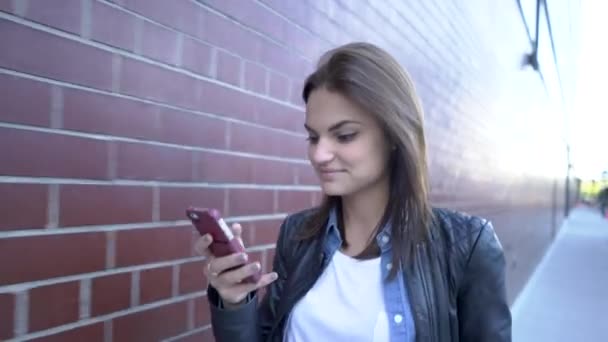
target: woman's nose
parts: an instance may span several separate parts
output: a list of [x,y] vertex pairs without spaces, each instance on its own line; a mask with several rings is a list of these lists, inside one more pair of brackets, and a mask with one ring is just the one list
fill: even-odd
[[311,151],[310,156],[312,160],[315,164],[324,164],[330,162],[334,157],[334,153],[333,149],[332,144],[325,139],[319,139],[318,143],[311,146]]

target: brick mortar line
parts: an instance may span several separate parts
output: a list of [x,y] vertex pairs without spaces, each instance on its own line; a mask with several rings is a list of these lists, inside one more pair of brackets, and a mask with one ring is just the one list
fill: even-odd
[[91,278],[86,278],[79,281],[79,319],[85,319],[90,317],[91,313],[92,283]]
[[[337,2],[336,6],[347,12],[363,26],[367,27],[371,25],[360,16],[349,8],[340,2]],[[387,36],[376,30],[371,30],[374,36],[388,44],[392,48],[398,50],[399,46],[396,42],[388,38]],[[313,4],[311,4],[313,9],[327,18],[331,23],[339,28],[340,27],[334,18],[327,16],[320,8]],[[424,46],[420,46],[420,44],[413,44],[412,40],[406,37],[405,41],[412,43],[413,48],[422,56],[426,56]],[[424,34],[420,33],[416,27],[407,21],[405,23],[407,24],[419,35],[422,42],[430,46],[432,45],[426,41]],[[375,7],[368,5],[373,12],[386,22],[390,20],[385,19],[383,15],[379,15]],[[398,36],[402,36],[399,30],[391,23],[389,23],[392,28],[392,32]],[[441,68],[442,65],[431,59],[434,68]],[[352,37],[353,36],[352,32],[346,32],[348,36]]]
[[[150,223],[136,223],[126,224],[104,225],[97,225],[74,227],[64,227],[57,229],[47,229],[39,228],[8,231],[0,231],[0,239],[22,237],[52,236],[65,234],[111,232],[129,230],[140,230],[160,228],[173,228],[182,227],[185,229],[191,226],[191,222],[186,220],[178,221],[166,221]],[[229,217],[225,219],[227,223],[237,222],[242,223],[272,220],[280,220],[285,218],[289,214],[283,213],[278,214],[253,216]],[[105,257],[109,260],[113,260],[113,258]]]
[[319,186],[315,185],[276,184],[233,183],[186,182],[153,181],[143,180],[124,180],[120,179],[110,180],[102,180],[84,179],[41,177],[29,177],[7,176],[0,175],[0,184],[40,184],[79,185],[133,186],[148,187],[155,187],[157,186],[169,188],[198,188],[238,190],[261,190],[308,191],[315,191],[319,190]]
[[13,328],[15,337],[20,337],[26,334],[29,329],[29,292],[21,290],[22,291],[16,291],[15,301],[14,320],[14,324]]
[[[282,101],[250,91],[246,89],[240,88],[229,83],[222,82],[216,79],[207,77],[172,65],[159,62],[153,59],[142,56],[129,51],[123,50],[90,40],[85,39],[78,35],[68,33],[52,27],[48,26],[3,12],[0,12],[0,19],[7,20],[39,31],[48,33],[58,37],[64,38],[81,44],[99,49],[113,54],[132,59],[162,68],[173,72],[191,77],[198,80],[204,81],[230,89],[245,94],[249,95],[293,108],[298,107],[289,102]],[[217,48],[232,53],[231,51],[216,47]],[[281,71],[275,70],[278,73],[283,74]],[[295,78],[287,76],[290,80]],[[215,46],[210,44],[207,45]]]
[[[226,19],[252,33],[267,40],[271,43],[276,45],[284,49],[289,52],[294,54],[303,59],[307,62],[312,64],[315,61],[311,61],[309,58],[293,47],[289,46],[282,42],[261,32],[257,31],[251,27],[243,23],[208,5],[199,1],[191,0],[195,5],[207,10],[212,13]],[[293,23],[289,23],[295,26]],[[199,39],[195,37],[198,41]],[[229,50],[223,49],[227,51]]]
[[170,342],[177,341],[183,338],[188,337],[195,334],[211,329],[211,325],[209,324],[202,327],[197,328],[189,330],[187,332],[165,339],[161,340],[161,342]]
[[[91,280],[95,278],[133,272],[159,268],[171,266],[177,268],[181,265],[192,262],[201,261],[206,259],[203,257],[192,257],[170,261],[151,263],[143,265],[123,267],[110,270],[99,271],[76,275],[64,276],[47,279],[0,286],[0,293],[13,293],[27,291],[39,287],[75,281]],[[245,248],[248,253],[262,252],[265,250],[275,248],[275,244],[263,244]]]
[[[206,152],[220,154],[237,156],[255,159],[290,162],[301,164],[309,163],[304,159],[291,158],[287,157],[274,156],[229,150],[192,146],[188,146],[149,140],[141,140],[132,138],[98,134],[92,133],[85,133],[74,131],[60,129],[48,128],[18,124],[0,122],[0,128],[7,128],[61,135],[105,141],[116,141],[130,143],[135,143],[147,145],[172,148],[182,150],[201,152]],[[303,134],[300,138],[304,138]]]
[[[3,74],[41,82],[51,85],[60,86],[64,88],[75,89],[97,94],[143,103],[155,106],[179,111],[234,123],[260,128],[266,129],[283,133],[296,136],[303,136],[302,133],[287,130],[263,125],[222,115],[204,112],[155,101],[146,99],[142,99],[129,95],[108,91],[102,90],[51,79],[35,75],[33,75],[0,67],[0,74]],[[273,102],[291,109],[304,111],[304,109],[296,106],[287,106],[283,103]],[[282,114],[285,115],[292,115],[290,114]],[[261,98],[266,100],[266,98]]]
[[[228,52],[229,50],[212,44],[202,39],[187,32],[183,32],[171,26],[154,20],[133,10],[127,8],[122,5],[99,0],[94,0],[109,6],[131,15],[144,21],[152,23],[179,34],[180,33],[190,38],[207,45],[213,46]],[[261,32],[257,31],[249,26],[242,23],[227,16],[223,13],[207,5],[194,0],[192,2],[197,6],[207,10],[214,14],[229,20],[238,26],[254,34],[267,40],[271,43],[290,51],[291,48],[283,43]],[[310,62],[306,56],[297,51],[298,56]]]
[[138,307],[120,311],[101,316],[97,316],[93,318],[89,318],[75,322],[33,333],[23,335],[16,339],[7,340],[7,342],[13,342],[45,337],[70,330],[93,324],[100,323],[105,321],[114,319],[131,314],[133,314],[148,310],[157,308],[168,305],[174,304],[201,297],[206,296],[206,291],[200,291],[176,297],[169,299],[143,305]]
[[172,297],[176,297],[179,295],[180,291],[180,281],[179,283],[180,277],[180,265],[176,264],[172,266],[171,273],[171,289]]
[[113,338],[113,321],[104,321],[103,324],[103,330],[104,338],[104,342],[112,342]]
[[[440,23],[431,23],[430,27],[432,27],[432,37],[442,44],[434,44],[426,39],[423,38],[428,36],[421,33],[419,33],[420,35],[428,45],[436,50],[437,46],[449,46],[453,45],[453,41],[449,38],[443,37],[447,35],[438,34],[437,29],[441,30],[444,27],[439,27]],[[457,66],[468,66],[468,63],[465,62],[457,52],[449,48],[448,50],[451,57],[440,61],[439,65],[447,65],[446,61],[458,60]],[[434,20],[437,18],[426,10],[426,7],[412,6],[415,17],[422,18],[420,11],[425,12],[424,14]],[[411,22],[401,10],[394,7],[390,2],[389,7],[396,12],[402,22]],[[385,14],[378,8],[370,4],[371,7],[376,9],[376,13],[380,16],[388,20]],[[471,71],[468,67],[464,72],[471,73]],[[439,54],[440,51],[436,51],[440,59],[443,54]],[[398,35],[404,36],[400,31],[394,30],[400,34]],[[419,26],[417,25],[411,24],[412,28]],[[460,70],[454,66],[450,66],[456,70]],[[420,22],[426,22],[422,19],[419,19]]]
[[[311,36],[326,44],[333,46],[337,44],[337,42],[332,42],[326,39],[321,35],[317,33],[312,30],[301,25],[292,20],[288,17],[273,8],[262,1],[258,0],[254,0],[254,2],[265,8],[270,12],[281,18],[286,21],[293,26],[305,32]],[[298,49],[295,46],[294,49]]]

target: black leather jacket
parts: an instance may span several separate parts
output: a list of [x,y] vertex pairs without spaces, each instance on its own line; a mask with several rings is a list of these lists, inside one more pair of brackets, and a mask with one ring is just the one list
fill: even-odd
[[[437,341],[496,342],[511,341],[511,314],[506,300],[505,277],[505,260],[502,248],[490,222],[478,217],[444,209],[433,209],[437,220],[430,229],[431,241],[418,247],[416,263],[403,269],[416,330],[416,341]],[[222,309],[217,291],[210,287],[208,291],[214,336],[218,342],[260,341],[282,341],[288,315],[296,303],[314,284],[322,272],[323,254],[320,241],[293,242],[290,238],[310,213],[310,209],[287,217],[281,226],[274,259],[274,269],[280,277],[268,287],[261,302],[254,293],[248,303],[234,310]]]

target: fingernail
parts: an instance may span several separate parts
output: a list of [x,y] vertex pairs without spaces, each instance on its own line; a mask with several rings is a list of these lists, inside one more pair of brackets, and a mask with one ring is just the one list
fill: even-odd
[[205,242],[209,242],[211,238],[209,234],[205,234],[203,237],[203,241]]
[[278,274],[274,272],[272,274],[271,272],[270,279],[272,281],[273,281],[277,279],[278,279]]
[[261,265],[257,262],[255,262],[253,268],[254,266],[255,270],[259,270],[261,269]]
[[241,254],[239,259],[244,262],[247,261],[248,257],[247,254],[243,253],[244,254]]

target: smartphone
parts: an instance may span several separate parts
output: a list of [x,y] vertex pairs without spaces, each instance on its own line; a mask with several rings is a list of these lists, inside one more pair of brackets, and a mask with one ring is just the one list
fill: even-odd
[[[187,216],[193,224],[201,236],[208,234],[212,235],[213,241],[209,248],[215,257],[221,257],[237,253],[245,252],[244,248],[238,240],[234,236],[231,230],[221,216],[219,210],[203,208],[189,207],[186,211]],[[261,275],[260,271],[255,274],[245,279],[244,282],[252,282],[257,283]]]

